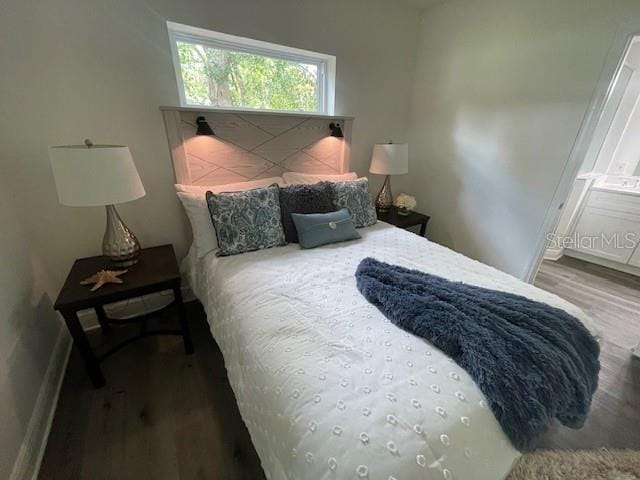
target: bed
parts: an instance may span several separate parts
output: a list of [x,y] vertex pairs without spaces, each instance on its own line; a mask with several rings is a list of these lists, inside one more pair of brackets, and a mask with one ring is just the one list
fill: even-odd
[[[357,266],[365,256],[434,274],[448,279],[517,294],[566,310],[595,333],[584,313],[558,297],[409,232],[381,222],[358,231],[363,238],[304,251],[296,244],[217,258],[214,250],[193,247],[182,266],[192,289],[205,308],[212,333],[223,354],[231,386],[268,480],[338,479],[403,480],[500,480],[506,476],[520,455],[506,437],[483,396],[468,374],[428,341],[397,328],[357,291],[355,274]],[[177,183],[201,189],[200,194],[218,184],[227,192],[231,182],[251,181],[285,172],[332,175],[348,173],[352,117],[326,117],[260,113],[206,112],[172,108],[162,108]],[[194,245],[216,237],[204,200],[200,197],[193,212],[185,205],[191,224],[206,225],[194,231]],[[216,133],[215,137],[195,136],[195,117],[203,115]],[[344,139],[331,138],[329,122],[343,123]]]
[[222,351],[233,391],[268,479],[453,479],[498,480],[506,476],[519,456],[502,431],[480,392],[466,372],[425,340],[401,331],[364,299],[357,289],[354,274],[358,263],[366,256],[471,284],[514,293],[561,308],[578,318],[594,333],[585,313],[558,297],[409,232],[381,223],[359,230],[363,239],[307,250],[291,245],[226,257],[216,257],[214,252],[198,260],[190,254],[184,263],[193,291],[205,307],[212,334]]

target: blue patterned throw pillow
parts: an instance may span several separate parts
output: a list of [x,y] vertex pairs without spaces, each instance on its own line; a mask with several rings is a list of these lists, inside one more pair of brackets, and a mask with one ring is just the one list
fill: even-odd
[[336,182],[334,185],[334,206],[338,209],[347,208],[351,215],[354,224],[356,228],[366,227],[375,224],[377,221],[376,211],[369,193],[368,182],[367,178],[362,178],[355,181]]
[[246,191],[215,194],[210,191],[206,193],[206,199],[216,233],[219,249],[216,256],[227,256],[286,244],[282,225],[279,201],[278,184],[269,186]]

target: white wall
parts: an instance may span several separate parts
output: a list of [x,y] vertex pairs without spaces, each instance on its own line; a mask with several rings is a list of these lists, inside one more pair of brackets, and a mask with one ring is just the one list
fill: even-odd
[[[605,140],[601,156],[597,161],[597,165],[607,165],[606,172],[612,175],[630,176],[634,174],[640,155],[640,118],[640,71],[635,70],[632,75],[627,89],[622,99],[620,107],[614,119],[610,130]],[[612,146],[612,152],[609,152],[608,146]]]
[[34,407],[40,391],[58,335],[61,324],[52,309],[52,295],[46,284],[47,276],[42,274],[42,259],[29,250],[27,236],[4,182],[0,177],[0,263],[0,349],[0,479],[10,478],[14,463],[26,434]]
[[580,175],[575,179],[559,219],[558,220],[554,233],[556,241],[548,243],[549,237],[545,238],[548,244],[544,254],[544,259],[555,261],[562,257],[565,253],[564,242],[564,238],[571,235],[573,229],[578,219],[589,190],[594,182],[594,178],[588,174]]
[[430,238],[522,278],[533,258],[543,221],[603,67],[607,53],[622,23],[640,19],[640,3],[629,0],[541,0],[535,1],[493,0],[451,0],[426,11],[421,26],[411,128],[411,189],[418,194],[419,209],[431,213]]
[[173,176],[159,105],[177,103],[178,99],[165,24],[168,20],[337,55],[336,113],[354,115],[352,164],[361,174],[366,172],[373,142],[389,139],[406,140],[409,106],[408,90],[411,86],[419,17],[411,9],[399,9],[382,1],[353,0],[346,2],[335,0],[224,1],[206,0],[183,2],[177,0],[117,1],[55,0],[43,2],[13,0],[3,3],[0,19],[0,43],[2,108],[0,112],[0,159],[3,171],[10,180],[35,244],[53,254],[45,261],[55,279],[60,283],[73,257],[98,253],[104,226],[103,210],[59,206],[46,153],[47,145],[81,141],[88,136],[95,141],[129,144],[148,194],[144,199],[121,206],[121,214],[145,245],[173,242],[181,255],[187,250],[188,228],[172,188]]
[[[410,87],[412,82],[419,17],[416,10],[381,0],[241,0],[149,0],[145,1],[117,0],[106,2],[95,0],[5,0],[0,4],[0,179],[2,183],[2,281],[0,326],[2,357],[0,379],[0,478],[6,478],[30,415],[47,356],[55,339],[51,304],[74,258],[99,253],[104,224],[104,212],[98,208],[71,208],[59,206],[47,155],[47,145],[80,142],[88,136],[96,142],[129,144],[147,192],[146,198],[121,206],[120,213],[145,246],[173,242],[180,256],[187,252],[189,229],[173,190],[173,174],[159,106],[177,104],[178,97],[165,24],[167,20],[336,55],[337,59],[336,113],[354,115],[352,164],[360,174],[366,173],[373,142],[389,140],[407,141]],[[48,295],[42,294],[36,285],[47,283]]]
[[121,213],[145,246],[173,242],[181,256],[187,250],[188,227],[172,189],[173,175],[158,105],[176,104],[178,99],[165,24],[167,20],[337,55],[336,113],[356,116],[353,134],[352,164],[359,173],[366,174],[372,143],[390,140],[411,142],[411,175],[394,180],[395,190],[417,194],[420,210],[431,214],[430,237],[518,276],[529,261],[542,220],[574,140],[607,53],[620,22],[640,15],[640,4],[632,0],[535,0],[451,0],[428,10],[419,26],[417,11],[382,0],[233,0],[118,0],[103,2],[96,0],[5,0],[0,7],[0,251],[3,268],[0,275],[0,478],[7,477],[22,441],[59,325],[50,306],[74,257],[98,253],[105,219],[101,210],[58,206],[46,146],[83,140],[129,144],[148,194],[144,199],[122,206]]
[[580,174],[591,173],[601,174],[606,172],[609,167],[615,147],[615,142],[611,142],[617,131],[622,130],[635,103],[629,103],[629,94],[635,89],[636,99],[640,92],[640,83],[635,82],[635,87],[630,88],[634,70],[624,64],[612,89],[611,94],[603,109],[601,117],[595,130],[585,158],[580,168]]

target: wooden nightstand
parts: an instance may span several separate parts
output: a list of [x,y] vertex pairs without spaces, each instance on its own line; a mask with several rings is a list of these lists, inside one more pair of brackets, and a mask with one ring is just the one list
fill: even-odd
[[[100,367],[101,362],[124,347],[137,340],[154,335],[178,335],[183,337],[186,354],[194,353],[181,294],[181,279],[175,254],[171,244],[143,249],[138,263],[129,268],[128,272],[121,277],[124,283],[120,284],[107,284],[94,292],[90,291],[91,286],[82,286],[79,282],[102,269],[117,269],[110,265],[109,259],[103,256],[92,257],[76,260],[71,269],[53,307],[62,314],[76,346],[84,361],[88,374],[96,388],[104,386],[105,380]],[[109,335],[115,325],[140,323],[139,333],[100,353],[94,352],[79,321],[77,311],[90,308],[94,308],[104,335]],[[106,314],[103,305],[166,290],[173,290],[174,301],[163,309],[131,318],[123,319],[111,319]],[[180,329],[148,330],[147,320],[167,309],[177,310],[180,325]]]
[[388,212],[377,212],[377,216],[378,220],[394,225],[400,228],[406,229],[415,226],[420,225],[420,236],[425,236],[427,225],[430,219],[431,218],[427,215],[412,211],[407,215],[399,215],[397,207],[392,206]]

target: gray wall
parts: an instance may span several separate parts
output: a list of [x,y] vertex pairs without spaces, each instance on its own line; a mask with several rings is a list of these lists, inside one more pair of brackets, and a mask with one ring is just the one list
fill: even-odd
[[105,220],[100,208],[67,208],[58,204],[46,150],[47,145],[81,141],[86,137],[130,146],[148,194],[144,199],[122,206],[120,212],[145,245],[173,242],[181,256],[189,243],[188,227],[172,189],[173,175],[158,105],[176,104],[178,99],[165,25],[168,20],[337,55],[336,113],[354,115],[352,166],[365,175],[373,142],[392,140],[411,142],[411,174],[394,180],[395,193],[405,190],[418,196],[419,210],[432,214],[429,236],[466,254],[520,276],[530,258],[543,219],[619,24],[640,15],[640,3],[630,0],[538,0],[450,0],[427,11],[420,24],[418,12],[383,0],[242,0],[162,0],[101,2],[97,0],[6,0],[0,7],[0,222],[0,253],[2,261],[0,303],[0,478],[7,477],[21,442],[59,326],[49,307],[74,257],[98,253]]
[[[59,206],[47,155],[47,145],[80,142],[88,136],[96,142],[129,144],[148,196],[121,207],[121,214],[145,246],[173,242],[180,256],[186,252],[190,234],[173,189],[173,174],[159,106],[177,104],[178,97],[165,24],[167,20],[336,55],[337,61],[336,113],[356,116],[353,133],[352,166],[362,174],[366,172],[373,142],[390,139],[407,140],[409,105],[419,21],[417,11],[380,0],[245,0],[239,1],[217,0],[115,0],[107,2],[95,0],[5,0],[0,5],[0,155],[2,242],[0,250],[3,259],[0,324],[2,360],[0,367],[0,478],[6,478],[17,452],[38,391],[46,361],[56,336],[57,321],[51,315],[51,304],[74,258],[98,253],[104,226],[104,212],[98,208],[71,208]],[[35,285],[47,284],[48,294],[41,293]]]
[[8,193],[7,187],[0,177],[0,266],[0,354],[0,478],[8,479],[26,431],[49,361],[61,324],[53,312],[51,292],[47,292],[46,277],[43,273],[42,258],[30,250],[26,232],[19,219],[18,213]]
[[544,217],[568,158],[584,115],[601,73],[606,56],[619,28],[635,19],[639,27],[640,3],[632,0],[547,0],[525,1],[503,0],[451,0],[426,11],[421,24],[411,122],[411,155],[409,189],[417,194],[419,209],[431,213],[430,237],[467,255],[521,277],[534,256]]
[[104,227],[104,213],[98,208],[70,208],[59,206],[46,152],[47,145],[82,141],[86,136],[101,142],[114,142],[129,145],[148,194],[144,199],[121,206],[121,213],[144,245],[174,242],[180,255],[185,253],[189,237],[187,225],[172,188],[173,176],[159,106],[179,102],[165,24],[168,20],[337,55],[336,113],[354,115],[352,165],[361,173],[366,173],[373,143],[390,138],[406,140],[413,69],[419,16],[409,9],[401,9],[382,1],[352,0],[346,3],[336,0],[222,1],[208,0],[184,2],[176,0],[118,1],[56,0],[44,2],[12,0],[3,4],[0,20],[0,40],[2,109],[0,113],[0,159],[36,245],[53,254],[46,261],[51,273],[60,283],[72,258],[97,253]]

